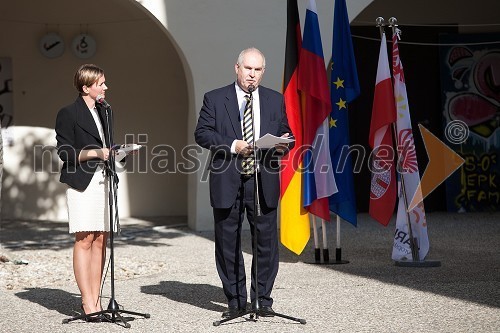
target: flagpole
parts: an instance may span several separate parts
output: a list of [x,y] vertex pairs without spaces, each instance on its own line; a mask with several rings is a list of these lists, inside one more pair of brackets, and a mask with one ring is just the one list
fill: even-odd
[[[405,208],[405,214],[406,222],[408,230],[410,246],[413,261],[416,262],[420,261],[419,249],[418,245],[418,241],[413,235],[413,230],[411,224],[411,220],[409,214],[408,207],[408,203],[406,195],[406,189],[404,177],[404,173],[400,172],[403,170],[401,165],[399,156],[398,149],[396,149],[397,157],[396,155],[397,167],[396,171],[400,174],[401,185],[401,189],[403,200]],[[389,25],[392,29],[392,35],[397,34],[399,39],[399,32],[397,26],[397,19],[393,17],[389,18]],[[393,132],[397,148],[400,147],[400,143],[398,141],[398,137],[397,132],[396,123],[392,123]]]
[[340,218],[337,214],[336,219],[336,241],[336,260],[340,260],[341,254],[340,234]]
[[379,29],[381,38],[383,37],[384,31],[385,21],[383,17],[377,17],[376,22],[376,27],[380,28]]
[[[406,260],[395,260],[395,266],[412,267],[435,267],[440,266],[440,261],[425,261],[420,259],[418,240],[413,234],[413,231],[409,214],[408,205],[404,175],[399,156],[399,150],[396,148],[397,157],[396,155],[397,167],[396,172],[398,172],[400,176],[402,197],[405,209],[405,215],[408,232],[411,254],[412,252],[412,261],[410,262]],[[389,19],[389,25],[392,29],[392,35],[396,34],[399,40],[401,31],[398,27],[397,20],[394,16]],[[396,144],[398,149],[400,146],[397,133],[396,123],[393,123],[392,126]]]
[[[405,208],[405,213],[408,231],[409,231],[409,237],[410,247],[412,254],[412,261],[420,261],[419,259],[418,248],[415,243],[415,239],[414,239],[409,216],[408,207],[405,190],[404,179],[404,175],[400,173],[401,186]],[[384,31],[385,21],[381,16],[376,19],[376,26],[379,27],[381,39],[385,33]],[[395,138],[396,147],[399,147],[396,125],[395,123],[392,123],[393,134]],[[396,22],[397,22],[395,18],[391,17],[390,23],[394,33],[397,25]],[[396,172],[402,169],[400,165],[399,157],[396,149],[396,157],[397,165]]]
[[341,252],[342,254],[340,239],[340,231],[341,219],[339,215],[337,215],[336,218],[336,252],[335,261],[330,263],[337,264],[346,264],[350,262],[346,260],[342,260],[342,257]]
[[[397,167],[396,171],[400,174],[401,187],[400,191],[401,191],[405,208],[405,214],[406,222],[408,230],[410,246],[413,261],[416,262],[420,261],[419,250],[417,243],[417,239],[413,235],[410,217],[409,218],[408,204],[406,194],[406,190],[404,178],[404,174],[400,172],[402,169],[397,151],[396,150],[397,157],[396,155]],[[397,136],[397,131],[395,123],[392,124],[393,132],[395,137],[396,147],[399,147],[399,144]]]
[[323,243],[323,260],[322,264],[346,264],[350,261],[342,260],[341,258],[340,235],[340,218],[337,214],[336,221],[337,222],[336,229],[336,256],[334,261],[330,261],[329,256],[329,252],[327,240],[327,225],[326,221],[322,219]]
[[322,231],[323,249],[323,263],[329,263],[329,251],[327,241],[327,233],[326,224],[324,219],[321,219],[322,223]]
[[[314,250],[315,250],[313,262],[307,262],[305,263],[314,264],[328,265],[333,264],[346,264],[350,262],[341,259],[340,236],[340,218],[337,214],[337,219],[336,252],[336,256],[335,260],[330,260],[329,256],[329,252],[327,238],[327,225],[326,220],[322,219],[318,217],[313,214],[308,214],[312,219],[313,234],[314,242]],[[322,224],[322,240],[323,250],[321,250],[317,229],[317,224],[318,224],[316,219],[320,219]],[[323,253],[323,260],[321,260],[321,253]]]
[[314,246],[315,252],[314,257],[315,259],[315,263],[320,263],[321,261],[321,253],[318,240],[317,227],[316,220],[316,216],[312,214],[310,214],[308,215],[312,216],[313,230]]

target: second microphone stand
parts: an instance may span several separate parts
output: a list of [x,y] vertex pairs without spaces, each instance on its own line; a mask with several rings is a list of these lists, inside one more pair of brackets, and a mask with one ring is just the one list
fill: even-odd
[[255,318],[256,321],[259,317],[259,316],[266,317],[274,316],[283,318],[298,322],[302,324],[306,324],[306,320],[293,317],[275,312],[269,312],[262,309],[260,303],[259,294],[258,271],[258,230],[257,225],[259,218],[262,214],[260,203],[259,186],[258,178],[259,166],[258,149],[256,145],[255,126],[255,117],[253,105],[253,94],[255,87],[250,85],[248,89],[250,96],[250,104],[252,119],[252,131],[254,134],[254,138],[252,145],[254,156],[254,211],[255,213],[253,227],[253,239],[252,254],[254,262],[253,266],[254,270],[255,298],[255,304],[248,310],[236,315],[213,322],[213,326],[218,326],[223,323],[242,317],[249,314],[251,319]]
[[134,319],[123,318],[122,314],[129,314],[146,318],[150,318],[150,314],[146,313],[139,313],[121,309],[115,298],[114,271],[114,239],[115,225],[119,227],[118,214],[114,214],[114,210],[118,213],[117,200],[118,179],[115,166],[115,162],[114,151],[112,151],[113,140],[112,123],[112,111],[110,106],[104,100],[101,105],[105,110],[107,137],[107,143],[110,148],[109,158],[105,164],[106,174],[109,181],[108,187],[109,201],[110,249],[110,264],[111,278],[110,283],[111,297],[107,309],[97,312],[73,317],[62,321],[63,325],[71,321],[81,319],[87,321],[91,321],[95,318],[102,318],[102,322],[122,323],[122,327],[129,328],[132,326],[127,322]]

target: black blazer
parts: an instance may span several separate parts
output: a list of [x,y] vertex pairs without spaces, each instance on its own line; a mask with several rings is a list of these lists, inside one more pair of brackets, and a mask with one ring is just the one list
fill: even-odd
[[[234,204],[241,182],[242,156],[230,152],[232,142],[236,139],[242,140],[242,134],[239,109],[234,83],[212,91],[205,94],[202,108],[200,112],[195,134],[195,140],[198,145],[211,151],[210,172],[210,200],[213,208],[229,208]],[[278,136],[288,133],[292,134],[287,121],[283,96],[274,90],[259,86],[260,114],[260,137],[268,133]],[[277,207],[279,198],[279,160],[280,154],[274,149],[261,151],[260,162],[261,189],[266,205],[271,208]]]
[[[63,108],[58,112],[55,125],[58,154],[63,163],[61,170],[60,181],[67,184],[73,188],[82,191],[86,189],[90,182],[94,174],[98,164],[103,162],[99,159],[94,159],[82,162],[78,162],[78,157],[81,150],[103,148],[103,143],[101,139],[95,122],[85,102],[80,95],[75,102]],[[104,131],[105,141],[109,148],[108,132],[105,111],[99,104],[96,104],[98,112]]]

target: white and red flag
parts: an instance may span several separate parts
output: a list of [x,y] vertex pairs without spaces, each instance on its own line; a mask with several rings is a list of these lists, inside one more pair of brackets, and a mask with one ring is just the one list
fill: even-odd
[[[411,211],[407,212],[407,208],[416,191],[421,191],[419,186],[420,179],[410,115],[404,73],[399,51],[398,42],[398,35],[396,31],[392,37],[393,46],[392,59],[394,86],[394,97],[397,110],[397,120],[396,124],[397,132],[397,147],[399,162],[399,167],[400,179],[405,180],[400,183],[398,194],[399,199],[396,223],[396,227],[392,257],[393,260],[413,260],[410,242],[410,235],[413,237],[414,243],[419,250],[419,260],[423,260],[427,254],[429,249],[429,244],[424,206],[422,201]],[[408,229],[408,218],[411,224],[411,234]]]
[[371,121],[369,139],[369,143],[372,149],[371,164],[371,183],[369,213],[371,217],[386,227],[393,215],[396,199],[396,186],[394,156],[395,156],[392,135],[392,125],[396,120],[396,113],[393,90],[389,66],[385,33],[383,33],[381,43],[378,65]]

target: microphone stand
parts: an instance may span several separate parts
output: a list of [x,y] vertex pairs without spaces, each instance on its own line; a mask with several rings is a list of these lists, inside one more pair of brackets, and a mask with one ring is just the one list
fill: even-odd
[[[120,308],[115,298],[114,271],[114,222],[116,217],[116,221],[117,231],[119,228],[119,221],[117,199],[118,177],[116,171],[114,153],[112,149],[113,142],[112,113],[110,105],[104,102],[102,105],[105,110],[106,119],[107,141],[110,151],[108,160],[104,163],[106,172],[109,182],[108,187],[110,236],[109,234],[110,246],[110,265],[111,277],[110,286],[111,294],[110,301],[106,310],[96,312],[73,317],[62,321],[63,324],[67,323],[74,320],[82,319],[90,322],[92,318],[99,317],[104,321],[115,323],[121,322],[126,329],[132,326],[127,322],[133,320],[133,318],[126,318],[121,315],[123,313],[150,318],[150,314],[128,311]],[[113,211],[115,205],[115,215]]]
[[289,316],[279,313],[266,311],[261,308],[259,296],[258,269],[258,230],[257,225],[258,219],[262,214],[260,202],[258,175],[260,155],[258,159],[258,154],[260,151],[256,145],[255,126],[255,115],[253,105],[253,92],[255,89],[252,85],[249,88],[251,113],[252,115],[252,131],[254,134],[254,139],[252,143],[252,146],[254,154],[254,211],[255,213],[253,227],[253,244],[252,249],[254,277],[255,291],[255,304],[250,310],[246,310],[239,314],[213,322],[213,326],[218,326],[223,323],[250,314],[250,319],[256,321],[260,317],[258,316],[267,317],[274,316],[283,318],[298,322],[302,324],[306,324],[306,320]]

